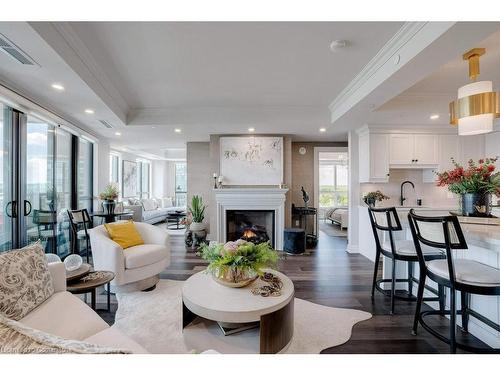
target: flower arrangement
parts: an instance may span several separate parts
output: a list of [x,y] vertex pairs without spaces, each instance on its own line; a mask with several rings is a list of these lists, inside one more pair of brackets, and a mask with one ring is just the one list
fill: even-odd
[[494,173],[496,168],[495,165],[497,158],[492,158],[480,159],[477,163],[470,159],[466,168],[458,163],[452,158],[452,162],[455,168],[451,170],[437,173],[438,179],[437,186],[448,186],[448,190],[453,193],[462,195],[472,193],[484,194],[488,193],[500,196],[500,172]]
[[99,194],[99,198],[102,200],[115,200],[118,198],[119,192],[118,186],[116,183],[112,183],[107,185],[103,191]]
[[387,200],[390,198],[389,197],[385,195],[380,191],[378,190],[374,192],[369,192],[363,196],[363,199],[366,204],[373,207],[377,201],[380,202],[383,200]]
[[199,253],[203,259],[210,261],[206,272],[210,272],[216,281],[224,285],[234,287],[241,287],[247,285],[263,274],[265,268],[274,268],[278,259],[278,255],[268,242],[257,244],[240,239],[241,240],[227,242],[226,244],[214,243],[202,245]]

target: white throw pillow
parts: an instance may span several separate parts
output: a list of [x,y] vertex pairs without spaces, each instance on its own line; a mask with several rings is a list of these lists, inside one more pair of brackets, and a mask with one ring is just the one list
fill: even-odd
[[156,204],[153,199],[142,199],[141,202],[143,207],[145,211],[151,211],[156,209]]
[[164,208],[168,208],[173,206],[173,199],[171,197],[167,197],[162,199],[162,207]]

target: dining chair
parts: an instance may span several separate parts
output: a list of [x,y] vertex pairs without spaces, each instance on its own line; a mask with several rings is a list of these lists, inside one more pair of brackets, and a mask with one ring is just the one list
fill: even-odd
[[42,241],[46,241],[45,249],[54,254],[58,253],[57,252],[56,242],[57,234],[57,212],[44,210],[34,209],[33,212],[33,222],[37,227],[38,234],[38,238]]
[[86,253],[87,263],[89,262],[90,256],[90,240],[88,232],[91,227],[92,222],[89,215],[87,209],[81,209],[77,210],[68,210],[68,215],[72,231],[73,238],[72,245],[73,249],[73,253],[80,253],[79,242],[81,240],[85,240],[86,248],[85,247]]

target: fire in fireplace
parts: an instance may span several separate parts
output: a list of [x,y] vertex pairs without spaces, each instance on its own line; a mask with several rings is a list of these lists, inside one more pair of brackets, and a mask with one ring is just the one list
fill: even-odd
[[256,244],[269,241],[273,247],[274,245],[274,216],[275,214],[273,210],[226,210],[227,237],[227,241],[234,241],[239,239],[243,239]]

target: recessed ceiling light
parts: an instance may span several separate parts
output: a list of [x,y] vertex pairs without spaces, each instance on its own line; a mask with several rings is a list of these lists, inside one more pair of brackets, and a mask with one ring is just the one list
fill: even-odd
[[247,129],[249,130],[247,131],[251,132],[255,132],[255,128],[253,127],[251,127]]
[[61,86],[63,85],[56,83],[54,83],[50,86],[54,89],[59,91],[63,91],[65,90],[64,86]]
[[430,116],[430,119],[433,120],[439,119],[440,115],[439,117],[439,114],[434,114]]
[[150,128],[154,129],[157,127],[153,126]]
[[121,132],[115,132],[116,137],[117,136],[121,136]]
[[336,52],[339,49],[344,48],[348,45],[348,41],[344,40],[333,40],[330,45],[330,49],[332,52]]
[[94,114],[95,113],[94,110],[90,109],[85,109],[85,111],[83,111],[87,114]]
[[175,128],[174,130],[176,133],[180,133],[183,131],[179,128]]
[[326,128],[323,128],[323,127],[318,130],[321,132],[326,132]]

